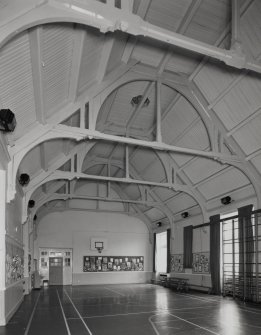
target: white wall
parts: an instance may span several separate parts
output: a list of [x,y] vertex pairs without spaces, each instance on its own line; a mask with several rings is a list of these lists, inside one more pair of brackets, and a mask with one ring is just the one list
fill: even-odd
[[[152,264],[152,245],[149,241],[149,233],[145,224],[138,219],[127,215],[114,213],[77,211],[67,210],[69,211],[51,213],[46,216],[39,222],[38,235],[35,244],[35,254],[37,254],[39,247],[58,248],[73,248],[73,284],[77,285],[81,284],[112,283],[123,283],[146,282],[151,278]],[[91,250],[91,237],[100,237],[107,238],[108,242],[108,246],[107,250],[103,250],[102,255],[107,256],[144,256],[144,271],[140,272],[117,272],[95,273],[87,273],[83,272],[83,256],[94,255],[98,255],[97,251]]]
[[5,277],[5,281],[4,302],[5,305],[4,320],[0,322],[7,323],[19,306],[23,299],[24,280],[20,272],[23,270],[19,270],[19,276],[8,276],[8,268],[10,268],[10,263],[13,257],[17,255],[21,258],[22,263],[24,263],[23,246],[23,240],[21,219],[22,203],[22,199],[21,195],[18,190],[16,194],[15,199],[6,205],[6,223],[5,227],[6,231],[5,239],[6,245],[6,254]]

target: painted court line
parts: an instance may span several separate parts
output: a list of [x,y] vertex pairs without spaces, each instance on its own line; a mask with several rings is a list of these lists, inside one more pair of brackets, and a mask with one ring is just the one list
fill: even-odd
[[250,313],[255,314],[261,315],[261,313],[256,310],[242,307],[239,307],[239,309]]
[[[133,315],[148,314],[152,313],[154,314],[156,313],[160,315],[161,314],[169,314],[170,311],[182,311],[200,309],[209,309],[209,305],[207,308],[206,306],[202,307],[198,306],[199,307],[193,307],[174,309],[159,309],[151,311],[145,311],[126,313],[110,314],[91,316],[83,316],[84,319],[100,318],[107,317],[111,317],[124,316]],[[75,319],[73,318],[66,318],[69,319]]]
[[57,288],[56,291],[58,298],[61,309],[65,323],[67,331],[68,334],[71,335],[71,334],[66,318],[62,305],[58,292]]
[[91,331],[80,314],[73,302],[66,291],[65,289],[64,291],[71,303],[79,317],[83,323],[85,327],[89,334],[89,335],[93,335]]
[[[87,316],[83,318],[87,319],[98,318],[109,317],[126,316],[132,315],[149,314],[159,312],[158,310],[153,310],[155,311],[138,312],[125,313],[111,314],[104,315],[90,316],[89,317]],[[167,310],[161,310],[163,311],[158,314],[165,314],[169,311]]]
[[244,323],[243,325],[254,328],[259,328],[260,330],[261,326],[258,326],[247,323]]
[[160,334],[157,329],[153,321],[152,320],[153,317],[157,315],[159,315],[160,314],[156,314],[156,315],[154,315],[150,317],[149,318],[148,320],[156,334],[159,335],[160,335]]
[[26,328],[25,331],[24,335],[27,335],[29,331],[32,321],[34,315],[38,302],[38,301],[40,297],[40,292],[37,298],[36,302],[33,309],[29,320]]
[[195,297],[197,296],[186,294],[176,293],[174,294],[184,297],[188,296],[187,297],[189,298],[198,300],[206,302],[218,302],[218,300],[200,297]]
[[182,321],[197,327],[204,330],[209,332],[210,333],[217,335],[221,335],[220,334],[208,329],[197,324],[189,321],[185,319],[179,317],[173,314],[170,313],[168,314]]
[[[196,320],[202,318],[202,319],[206,319],[206,318],[205,314],[204,316],[191,317],[190,320]],[[165,320],[161,321],[154,321],[155,324],[163,324],[170,321],[171,320]]]
[[125,295],[114,290],[110,289],[106,287],[104,287],[105,289],[110,291],[111,292],[115,293],[122,296],[126,296]]
[[[109,295],[101,296],[103,297],[96,295],[98,296],[89,296],[88,294],[88,298],[89,300],[98,299],[100,300],[100,298],[115,298],[115,295]],[[74,297],[74,301],[80,300],[81,301],[82,301],[82,297],[76,298],[78,297]]]

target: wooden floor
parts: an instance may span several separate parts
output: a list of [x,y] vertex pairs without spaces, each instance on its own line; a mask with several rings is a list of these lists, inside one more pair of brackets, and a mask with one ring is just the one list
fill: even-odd
[[228,335],[261,335],[261,310],[260,306],[248,305],[238,302],[230,298],[225,298],[197,293],[178,293],[157,285],[135,284],[133,285],[76,286],[43,288],[38,291],[33,291],[31,295],[26,297],[22,305],[6,327],[0,327],[0,335],[65,335],[69,334],[74,335],[168,335],[172,334],[193,335],[217,334]]

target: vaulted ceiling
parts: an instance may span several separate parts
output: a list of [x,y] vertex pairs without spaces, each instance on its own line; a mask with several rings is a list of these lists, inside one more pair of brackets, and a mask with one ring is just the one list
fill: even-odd
[[[117,1],[73,0],[68,2],[61,0],[39,1],[27,0],[0,1],[0,108],[9,108],[15,113],[17,124],[15,131],[4,136],[10,156],[8,182],[9,200],[14,198],[15,188],[19,187],[24,197],[24,214],[27,215],[27,203],[31,198],[37,203],[33,213],[40,217],[51,211],[73,209],[123,212],[140,217],[151,229],[157,221],[167,224],[180,220],[180,214],[186,210],[191,215],[201,215],[204,222],[220,205],[220,198],[229,195],[236,203],[246,199],[255,199],[259,207],[261,199],[261,62],[261,4],[259,0],[151,0]],[[30,174],[30,184],[21,188],[18,181],[21,173]]]

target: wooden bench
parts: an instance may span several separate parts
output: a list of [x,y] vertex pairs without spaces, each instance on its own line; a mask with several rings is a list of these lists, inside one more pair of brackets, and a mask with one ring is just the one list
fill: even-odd
[[167,285],[168,283],[168,278],[167,274],[161,274],[159,275],[159,279],[160,285],[161,285],[165,287],[169,286]]
[[151,284],[159,285],[162,283],[160,281],[155,279],[151,279]]
[[189,279],[185,278],[174,277],[170,277],[169,279],[168,277],[168,287],[176,290],[181,292],[183,291],[188,292],[189,288]]

